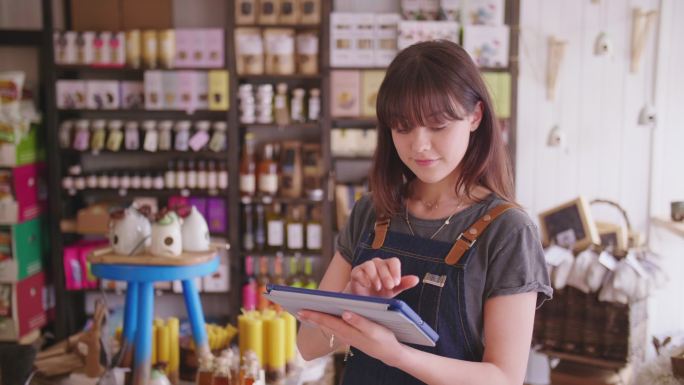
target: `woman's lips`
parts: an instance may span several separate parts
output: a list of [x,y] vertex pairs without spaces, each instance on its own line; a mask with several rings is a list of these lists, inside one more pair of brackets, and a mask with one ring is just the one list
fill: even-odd
[[425,167],[430,166],[437,162],[437,159],[414,159],[415,162],[420,166],[421,166]]

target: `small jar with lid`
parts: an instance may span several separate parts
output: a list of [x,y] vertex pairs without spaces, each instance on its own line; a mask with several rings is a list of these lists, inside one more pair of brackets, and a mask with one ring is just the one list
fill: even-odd
[[178,189],[184,189],[187,187],[187,183],[185,163],[183,160],[179,160],[176,164],[176,186],[174,186]]
[[124,173],[120,176],[119,187],[122,189],[127,189],[131,187],[131,178],[129,174],[128,173]]
[[208,185],[208,175],[207,171],[206,162],[203,160],[199,160],[197,166],[197,188],[202,189],[207,189]]
[[176,134],[175,137],[174,146],[175,150],[180,151],[188,151],[189,145],[189,138],[190,134],[191,122],[186,120],[176,122],[175,129]]
[[90,129],[89,131],[90,122],[85,119],[81,119],[76,122],[76,131],[74,137],[73,145],[73,149],[79,151],[86,151],[88,148],[90,140]]
[[304,89],[300,88],[293,89],[293,97],[291,103],[291,120],[294,122],[301,123],[305,122],[306,118],[304,111],[304,101],[305,93]]
[[144,134],[143,149],[148,152],[157,152],[159,145],[159,136],[157,128],[157,122],[153,120],[146,120],[142,123],[142,127]]
[[211,122],[204,120],[195,123],[195,132],[190,139],[189,144],[193,151],[200,151],[205,150],[208,143],[210,139],[209,131],[211,127]]
[[173,161],[169,161],[164,176],[164,182],[165,188],[171,189],[175,188],[176,184],[176,174],[175,165]]
[[277,86],[277,92],[274,98],[274,107],[275,123],[279,125],[286,125],[290,123],[289,113],[288,108],[288,95],[287,93],[288,87],[286,83],[279,83]]
[[109,187],[109,178],[107,174],[105,173],[103,173],[98,176],[98,178],[97,187],[101,189],[108,189]]
[[61,123],[59,129],[59,140],[60,148],[65,149],[69,149],[72,145],[72,135],[74,131],[74,120],[66,120]]
[[210,190],[216,190],[218,185],[218,174],[216,164],[217,163],[213,160],[208,162],[207,167],[207,188]]
[[211,151],[218,152],[224,151],[226,149],[227,141],[226,142],[227,123],[223,121],[218,121],[213,123],[213,131],[211,139],[209,143],[209,148]]
[[189,160],[187,164],[186,179],[187,188],[192,189],[198,188],[197,187],[197,171],[194,160]]
[[125,145],[125,149],[131,151],[139,150],[140,146],[140,140],[139,133],[138,122],[134,121],[130,121],[125,124],[125,140],[124,138]]
[[134,189],[141,189],[142,185],[142,180],[141,175],[137,172],[135,172],[131,177],[131,188]]
[[173,121],[169,120],[164,120],[159,123],[158,128],[159,133],[158,148],[161,151],[168,151],[172,150],[172,135]]
[[123,122],[120,120],[110,120],[108,123],[108,129],[109,131],[107,139],[106,148],[110,151],[114,152],[118,152],[121,148],[123,141],[123,131],[122,133]]
[[95,154],[101,152],[104,147],[105,143],[106,131],[106,121],[102,119],[97,119],[92,122],[91,128],[92,132],[91,136],[90,147],[91,152]]
[[320,96],[320,89],[316,88],[312,88],[309,92],[308,107],[308,120],[313,122],[319,120],[320,118],[321,103]]

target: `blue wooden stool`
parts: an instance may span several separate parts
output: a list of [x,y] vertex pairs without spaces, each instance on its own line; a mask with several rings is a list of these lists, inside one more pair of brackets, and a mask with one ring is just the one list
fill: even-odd
[[215,252],[203,253],[189,253],[180,258],[173,258],[137,256],[133,257],[108,254],[96,251],[89,256],[92,273],[100,278],[127,282],[123,332],[122,337],[122,349],[123,353],[134,347],[133,385],[147,385],[150,378],[151,364],[151,352],[154,300],[154,283],[162,281],[182,281],[183,293],[196,348],[199,357],[203,351],[209,351],[203,312],[197,288],[193,280],[197,277],[209,275],[218,269],[219,259]]

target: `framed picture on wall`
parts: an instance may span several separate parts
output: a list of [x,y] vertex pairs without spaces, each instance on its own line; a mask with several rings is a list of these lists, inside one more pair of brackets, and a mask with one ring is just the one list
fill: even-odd
[[553,244],[578,251],[582,250],[593,244],[600,244],[600,239],[596,225],[592,219],[588,204],[584,198],[580,197],[576,199],[540,213],[539,216],[543,242],[545,246]]
[[626,252],[628,245],[628,237],[626,229],[624,227],[617,224],[605,222],[596,222],[596,226],[599,234],[600,244],[603,249],[611,250],[615,254],[623,254]]

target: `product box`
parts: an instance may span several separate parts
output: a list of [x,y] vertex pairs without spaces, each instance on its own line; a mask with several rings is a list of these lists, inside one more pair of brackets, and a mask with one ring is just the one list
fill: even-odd
[[456,21],[460,23],[465,23],[463,19],[464,9],[468,0],[440,0],[441,15],[443,20]]
[[209,198],[207,201],[207,214],[206,220],[207,220],[209,229],[211,233],[225,233],[227,229],[227,223],[226,206],[224,198]]
[[257,0],[236,0],[235,3],[235,21],[237,25],[254,24],[256,23]]
[[197,89],[196,91],[197,78],[196,73],[199,71],[176,71],[177,80],[176,84],[178,93],[174,109],[185,111],[191,113],[197,109]]
[[509,42],[509,26],[484,26],[474,25],[464,27],[463,36],[463,47],[471,56],[477,65],[481,67],[492,68],[504,68],[508,67]]
[[195,106],[197,110],[209,110],[209,78],[207,72],[198,71],[194,73],[195,79],[195,88],[196,86],[195,95]]
[[467,25],[479,25],[500,26],[504,24],[505,6],[505,0],[468,0],[464,2],[464,10],[462,16],[463,17],[462,22]]
[[56,80],[57,105],[58,109],[82,109],[86,108],[86,82],[81,80]]
[[45,306],[46,302],[43,297],[45,292],[45,274],[41,272],[15,283],[0,284],[0,341],[17,341],[31,332],[35,330],[39,329],[47,324],[47,318]]
[[206,41],[204,31],[203,29],[191,29],[190,32],[190,66],[200,68],[206,66],[207,62],[206,48],[205,45]]
[[96,33],[92,31],[86,31],[79,34],[77,38],[77,64],[89,65],[95,63],[95,43]]
[[169,110],[173,110],[178,108],[179,102],[180,97],[178,91],[178,77],[177,72],[173,71],[162,71],[162,89],[163,93],[162,102],[163,106],[162,109]]
[[405,20],[436,20],[439,15],[440,4],[440,0],[401,0],[401,9]]
[[96,33],[94,40],[94,59],[93,64],[100,66],[107,66],[111,63],[111,59],[112,55],[110,43],[112,33],[108,31],[105,31]]
[[208,72],[209,94],[209,110],[228,110],[229,106],[229,73],[225,70],[212,70]]
[[204,38],[205,58],[204,67],[213,68],[224,68],[224,56],[225,58],[224,49],[224,33],[223,29],[217,28],[212,29],[206,29],[202,31]]
[[113,32],[108,43],[110,48],[110,60],[109,65],[115,67],[123,67],[126,62],[126,49],[125,45],[126,41],[124,32]]
[[45,223],[40,217],[32,220],[17,224],[0,227],[0,282],[16,282],[41,271],[43,267],[43,263],[45,228]]
[[258,24],[267,25],[272,25],[277,23],[279,18],[280,10],[280,0],[261,0],[257,2],[259,3],[257,16],[258,20]]
[[401,50],[409,46],[419,42],[443,39],[459,43],[459,37],[460,27],[458,23],[453,21],[401,21],[398,25],[398,49]]
[[511,74],[506,72],[483,72],[482,76],[488,87],[494,106],[496,117],[500,119],[508,119],[511,115]]
[[356,66],[365,67],[374,65],[375,35],[375,15],[371,13],[357,13],[355,20],[356,24],[354,36],[355,60]]
[[0,170],[0,224],[15,224],[36,218],[45,210],[46,197],[46,189],[44,177],[45,173],[45,167],[44,163],[36,163],[17,167],[11,169]]
[[347,13],[333,12],[330,16],[330,65],[333,67],[348,67],[357,66],[355,41],[356,37],[356,30],[357,26],[356,21],[357,14],[353,13]]
[[78,210],[76,221],[76,230],[79,234],[98,235],[106,235],[109,231],[109,223],[110,219],[109,215],[110,205],[103,203],[97,203]]
[[387,67],[395,57],[398,51],[397,47],[398,29],[398,24],[401,20],[401,15],[396,13],[387,13],[385,14],[376,14],[374,24],[374,56],[373,65],[379,67]]
[[145,107],[144,102],[144,98],[145,90],[144,83],[139,81],[120,81],[120,89],[121,109],[142,109]]
[[120,86],[118,81],[110,80],[89,80],[86,84],[86,109],[99,109],[112,110],[120,108]]
[[150,110],[160,110],[164,108],[163,96],[164,92],[163,73],[162,71],[153,70],[149,71],[145,71],[144,77],[145,101],[145,109]]
[[71,245],[64,247],[63,260],[65,275],[65,282],[67,290],[77,290],[98,288],[98,279],[91,273],[90,264],[87,259],[88,255],[93,251],[108,245],[108,241],[96,240],[92,241],[80,241]]
[[376,117],[376,105],[378,92],[381,84],[385,76],[385,70],[364,70],[361,74],[361,115],[368,117]]
[[[220,249],[219,252],[220,263],[216,271],[209,275],[203,277],[202,280],[203,291],[208,292],[228,292],[230,287],[229,276],[229,266],[227,249]],[[220,242],[225,244],[226,243],[225,239],[221,240],[217,239],[212,239],[212,241]]]
[[331,71],[331,115],[334,117],[357,117],[361,114],[360,93],[360,75],[359,71],[343,70]]
[[19,139],[14,143],[0,142],[0,167],[13,167],[33,163],[44,160],[45,156],[44,147],[39,144],[39,136],[40,122],[31,122],[29,131],[17,137]]
[[192,67],[191,63],[193,62],[191,57],[193,40],[193,30],[189,29],[176,29],[175,32],[176,43],[175,44],[175,58],[174,63],[175,67],[180,68],[185,68]]

